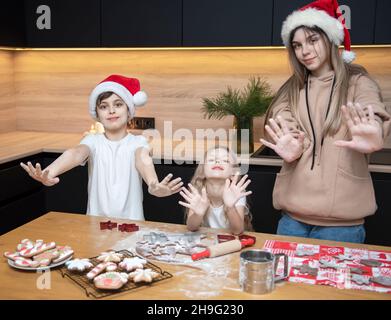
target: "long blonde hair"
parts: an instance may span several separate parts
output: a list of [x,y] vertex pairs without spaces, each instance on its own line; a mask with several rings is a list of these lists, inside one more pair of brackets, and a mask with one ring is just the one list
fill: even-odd
[[[202,189],[206,186],[206,182],[207,180],[205,176],[205,163],[207,156],[211,151],[219,149],[226,150],[228,154],[230,159],[233,159],[230,163],[235,171],[240,172],[239,167],[239,163],[236,154],[230,150],[230,148],[223,146],[216,145],[205,152],[203,159],[203,161],[199,163],[192,178],[190,183],[195,187],[200,194]],[[244,227],[245,231],[254,231],[251,222],[252,218],[247,201],[246,206],[247,213],[244,218]],[[189,213],[189,209],[187,207],[185,210],[185,223],[187,222],[187,218]],[[224,206],[224,212],[226,219],[227,217],[226,208]],[[210,211],[209,207],[207,215]]]
[[291,31],[289,43],[287,48],[290,64],[293,70],[293,74],[281,87],[276,94],[269,107],[266,113],[265,120],[265,126],[271,115],[272,109],[283,101],[287,102],[291,109],[292,114],[299,122],[302,128],[298,111],[299,91],[304,88],[309,71],[301,64],[297,58],[292,44],[292,40],[296,31],[301,28],[307,33],[314,32],[320,34],[322,40],[325,44],[331,66],[335,73],[335,85],[334,90],[335,94],[330,105],[330,109],[324,124],[322,135],[324,137],[327,135],[335,135],[341,126],[342,117],[340,107],[346,103],[349,86],[349,81],[352,76],[361,74],[370,77],[365,68],[359,65],[345,63],[339,53],[338,46],[331,43],[324,31],[318,27],[311,27],[301,26]]

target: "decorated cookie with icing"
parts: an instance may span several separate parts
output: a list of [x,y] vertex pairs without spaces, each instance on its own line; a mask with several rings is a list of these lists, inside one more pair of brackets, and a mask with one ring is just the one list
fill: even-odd
[[117,253],[114,251],[109,251],[107,252],[103,252],[98,256],[97,260],[101,262],[113,262],[117,263],[121,261],[123,257],[123,254],[119,253]]
[[56,243],[55,242],[45,243],[41,240],[37,240],[33,247],[26,247],[19,251],[21,257],[30,258],[48,250],[52,249],[56,247]]
[[88,260],[90,259],[72,259],[74,260],[67,261],[65,264],[68,270],[72,271],[83,272],[92,268],[93,266],[93,264]]
[[14,263],[16,266],[30,268],[36,268],[40,266],[40,262],[39,261],[35,261],[31,259],[20,257],[19,257],[14,260]]
[[40,242],[38,241],[43,242],[43,240],[38,240],[35,242],[31,240],[26,238],[26,239],[21,240],[21,242],[17,245],[16,249],[19,253],[22,249],[23,250],[34,247],[35,243]]
[[4,251],[4,257],[13,261],[15,261],[15,259],[20,257],[20,256],[19,252],[10,252],[6,251],[5,253]]
[[59,254],[58,257],[53,260],[53,263],[58,263],[67,259],[73,255],[74,251],[71,247],[67,246],[57,246],[56,249],[57,250]]
[[115,263],[111,262],[104,262],[102,263],[101,263],[96,266],[86,275],[89,280],[91,280],[95,278],[96,276],[105,271],[111,272],[116,270],[117,269],[117,265]]
[[134,257],[132,258],[125,258],[119,265],[119,266],[122,270],[126,270],[128,272],[138,269],[143,269],[145,264],[147,263],[147,261],[138,257]]
[[150,269],[137,269],[133,272],[132,272],[128,275],[130,279],[132,279],[135,283],[142,282],[147,282],[149,283],[153,281],[153,279],[154,279],[160,275],[156,272]]
[[34,261],[38,261],[40,266],[47,266],[51,264],[54,259],[58,258],[60,254],[58,250],[56,249],[51,249],[34,256],[33,259]]
[[94,284],[97,288],[101,289],[110,290],[115,290],[119,289],[125,284],[128,282],[128,276],[126,273],[112,272],[108,272],[97,276],[94,280]]

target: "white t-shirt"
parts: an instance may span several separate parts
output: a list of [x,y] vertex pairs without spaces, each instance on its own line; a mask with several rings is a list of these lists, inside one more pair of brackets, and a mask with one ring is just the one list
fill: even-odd
[[88,169],[89,173],[88,190],[88,200],[87,215],[112,217],[119,218],[137,220],[144,220],[142,201],[143,201],[142,179],[135,166],[135,152],[137,148],[142,147],[150,148],[146,139],[144,136],[137,136],[130,134],[118,141],[112,141],[107,139],[104,134],[90,134],[83,138],[80,143],[88,146],[90,150],[90,155],[88,159]]
[[[205,216],[204,221],[204,225],[205,227],[216,228],[228,228],[230,227],[229,222],[224,212],[224,207],[222,204],[222,206],[215,208],[211,206],[211,208],[207,215]],[[236,207],[241,206],[246,206],[246,197],[243,197],[239,199],[235,205]],[[247,209],[245,213],[246,214],[248,214]]]

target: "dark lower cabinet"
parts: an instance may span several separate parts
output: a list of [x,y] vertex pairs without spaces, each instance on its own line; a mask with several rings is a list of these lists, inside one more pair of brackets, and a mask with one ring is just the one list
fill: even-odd
[[251,166],[248,174],[251,181],[251,183],[247,189],[252,191],[252,193],[247,199],[252,218],[252,226],[256,232],[276,234],[277,225],[281,215],[279,211],[273,208],[272,198],[272,194],[277,172],[281,169],[279,167],[265,166]]
[[375,215],[369,217],[365,219],[366,234],[366,238],[365,243],[370,244],[378,245],[391,246],[391,235],[390,231],[391,221],[391,174],[381,173],[372,173],[372,176],[378,208]]
[[45,198],[45,192],[42,188],[40,191],[30,194],[24,197],[14,201],[7,203],[0,207],[0,215],[1,219],[0,228],[0,234],[3,234],[24,224],[39,217],[47,212],[44,206]]
[[[45,187],[46,194],[45,201],[46,212],[53,211],[68,212],[84,214],[86,213],[88,197],[88,163],[84,166],[78,166],[60,176],[60,182],[52,187]],[[46,167],[54,161],[60,154],[50,154],[48,153],[43,155],[43,167]]]
[[[146,184],[143,182],[143,192],[144,198],[143,202],[144,214],[146,220],[180,224],[184,224],[184,216],[185,208],[179,205],[178,201],[182,201],[182,197],[178,193],[168,197],[159,198],[149,194]],[[173,173],[173,179],[180,177],[186,186],[190,182],[195,170],[196,166],[195,164],[185,164],[181,165],[171,164],[155,164],[156,172],[160,182],[167,174]]]

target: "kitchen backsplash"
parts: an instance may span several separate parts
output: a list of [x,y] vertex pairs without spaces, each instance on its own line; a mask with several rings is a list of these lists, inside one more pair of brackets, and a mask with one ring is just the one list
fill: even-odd
[[[143,117],[155,117],[155,127],[163,134],[164,121],[172,121],[172,131],[182,128],[190,129],[194,136],[196,129],[209,128],[222,128],[227,130],[232,127],[232,117],[227,117],[222,120],[205,120],[200,110],[203,97],[214,97],[229,86],[239,89],[245,87],[250,76],[262,76],[268,80],[274,90],[278,89],[290,74],[286,52],[283,48],[269,49],[149,50],[49,50],[0,51],[0,64],[1,80],[0,93],[0,132],[15,130],[69,132],[83,132],[89,129],[93,122],[87,111],[87,104],[89,93],[96,84],[109,74],[120,74],[140,78],[142,89],[146,91],[149,97],[147,104],[137,110],[137,115]],[[357,55],[357,63],[364,65],[381,86],[386,104],[391,112],[391,48],[355,48]],[[261,127],[262,119],[258,118],[254,122],[255,130],[254,139],[258,141],[262,133]],[[387,141],[387,146],[391,147],[391,137]]]

